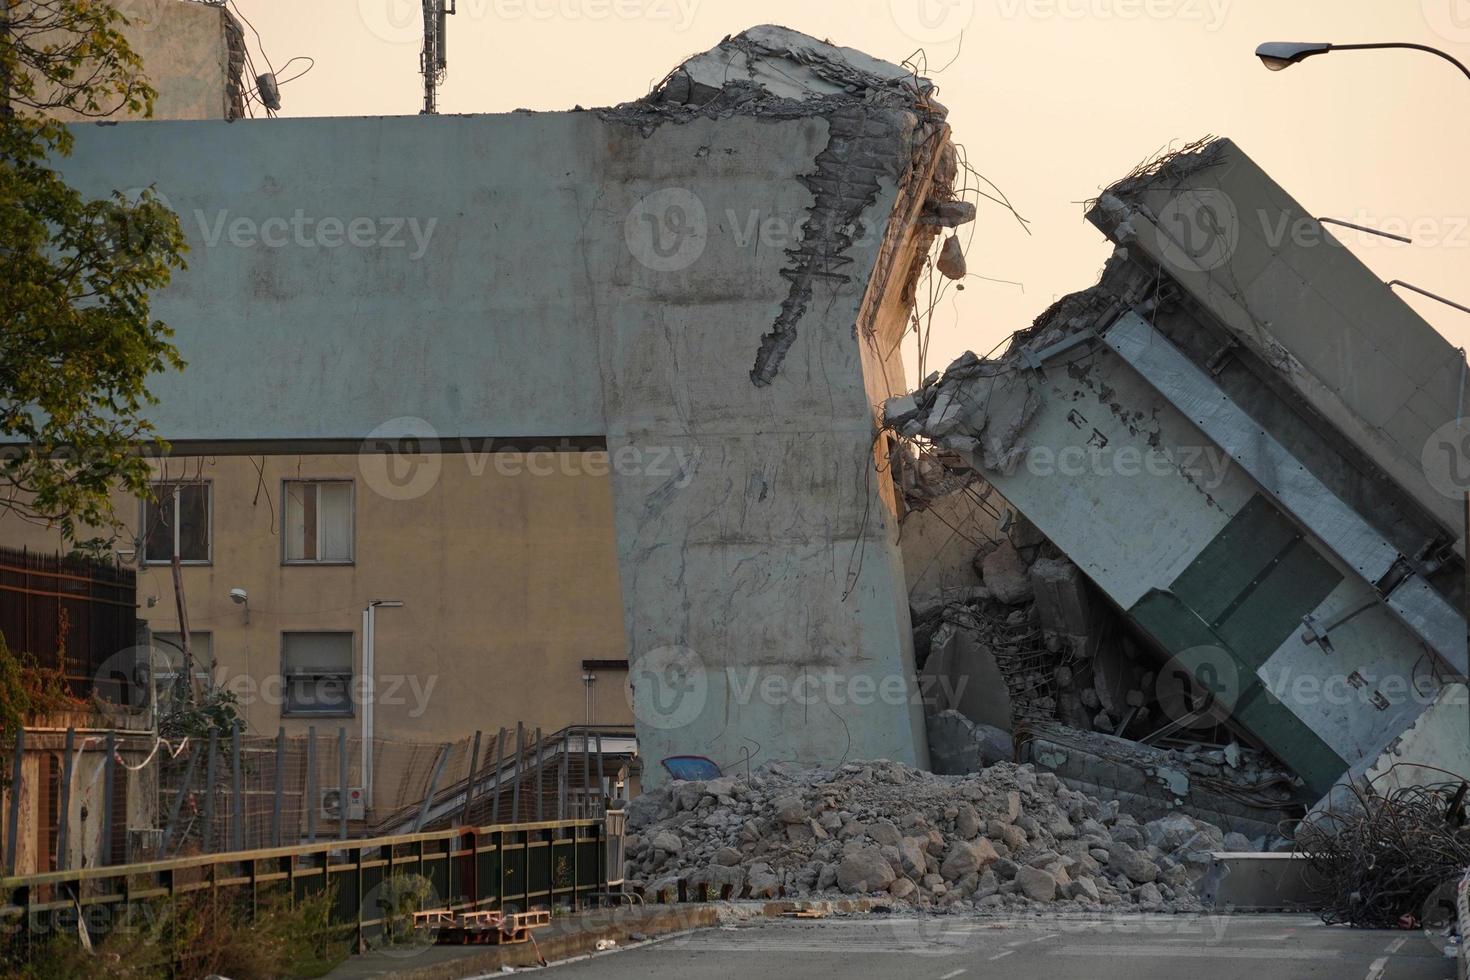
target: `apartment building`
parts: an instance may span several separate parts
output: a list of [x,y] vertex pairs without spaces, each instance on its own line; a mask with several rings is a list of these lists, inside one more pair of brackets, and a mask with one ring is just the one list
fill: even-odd
[[[183,662],[179,609],[186,611],[196,681],[235,692],[251,731],[347,730],[386,739],[443,741],[521,721],[548,729],[585,724],[632,724],[625,692],[626,652],[605,452],[540,453],[174,457],[157,460],[153,498],[118,497],[114,503],[126,526],[115,544],[118,561],[137,569],[139,615],[152,631],[155,680],[165,688]],[[0,518],[0,543],[45,551],[62,548],[60,535],[7,514]],[[178,555],[182,605],[176,593],[172,562]]]

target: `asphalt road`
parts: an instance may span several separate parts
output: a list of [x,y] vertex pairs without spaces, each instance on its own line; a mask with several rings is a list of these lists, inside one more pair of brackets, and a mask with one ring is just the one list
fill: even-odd
[[659,980],[774,980],[793,976],[807,980],[962,980],[1003,977],[1007,980],[1315,980],[1441,980],[1455,976],[1455,965],[1420,932],[1364,931],[1328,926],[1305,916],[1129,916],[1097,921],[1048,917],[999,920],[952,917],[925,918],[870,916],[816,920],[772,920],[694,933],[551,968],[557,980]]

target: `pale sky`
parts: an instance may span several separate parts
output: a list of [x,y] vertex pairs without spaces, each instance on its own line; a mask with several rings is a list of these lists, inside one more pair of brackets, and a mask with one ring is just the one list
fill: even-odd
[[[941,366],[966,348],[984,353],[1064,294],[1093,284],[1110,247],[1082,217],[1081,202],[1159,149],[1210,133],[1232,138],[1311,212],[1409,234],[1417,243],[1408,246],[1344,231],[1354,251],[1383,279],[1399,278],[1470,305],[1470,198],[1464,185],[1470,150],[1470,80],[1431,54],[1403,51],[1331,53],[1278,73],[1266,71],[1251,53],[1261,40],[1418,42],[1470,61],[1470,0],[644,0],[461,0],[449,24],[449,74],[439,96],[442,113],[493,113],[609,105],[639,97],[684,58],[752,25],[779,23],[898,63],[922,47],[955,133],[974,167],[1003,189],[1033,229],[1028,237],[1005,210],[983,204],[968,258],[971,272],[1025,284],[1022,288],[974,280],[935,316],[929,366]],[[267,70],[259,46],[279,70],[294,55],[315,57],[314,70],[282,88],[283,116],[414,114],[420,107],[421,0],[233,0],[261,35],[246,34],[258,70]],[[1416,297],[1408,301],[1456,346],[1470,342],[1470,315]]]

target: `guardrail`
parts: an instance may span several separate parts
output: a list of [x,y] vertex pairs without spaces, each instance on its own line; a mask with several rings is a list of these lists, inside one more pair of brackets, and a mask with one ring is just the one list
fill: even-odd
[[27,949],[58,934],[83,932],[94,939],[152,913],[158,902],[203,892],[218,900],[236,900],[254,916],[264,901],[286,893],[294,900],[334,887],[333,922],[355,928],[358,951],[382,934],[390,915],[386,903],[395,899],[382,884],[401,875],[419,875],[429,883],[429,896],[418,901],[421,907],[468,911],[562,907],[576,911],[608,894],[610,857],[621,854],[621,840],[611,842],[603,820],[575,820],[501,825],[193,856],[148,863],[62,871],[0,879],[0,925],[12,934],[22,928]]

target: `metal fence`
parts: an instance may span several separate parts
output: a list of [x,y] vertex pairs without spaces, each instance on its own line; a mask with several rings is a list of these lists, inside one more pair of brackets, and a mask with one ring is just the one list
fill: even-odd
[[362,741],[342,728],[311,729],[304,735],[251,736],[238,733],[194,742],[176,754],[160,753],[160,857],[266,847],[367,834],[388,835],[459,826],[601,818],[608,800],[618,795],[636,744],[631,729],[566,728],[543,738],[539,730],[522,725],[437,744],[378,739],[371,743],[372,786],[364,786]]
[[[84,934],[94,941],[115,930],[140,927],[166,903],[192,894],[209,899],[212,908],[233,907],[253,917],[267,902],[331,891],[331,921],[354,931],[359,951],[381,936],[395,910],[391,879],[410,875],[429,883],[418,908],[458,911],[552,908],[578,909],[606,900],[621,874],[608,872],[621,853],[621,841],[612,840],[603,820],[573,820],[483,827],[189,857],[148,863],[64,871],[0,880],[0,926],[23,954],[56,936]],[[621,823],[612,820],[614,833],[621,835]]]
[[95,692],[105,699],[126,706],[137,687],[130,682],[134,665],[112,659],[136,647],[136,572],[83,558],[42,554],[14,548],[0,548],[0,631],[12,651],[32,654],[42,666],[63,670],[71,694],[85,699]]

